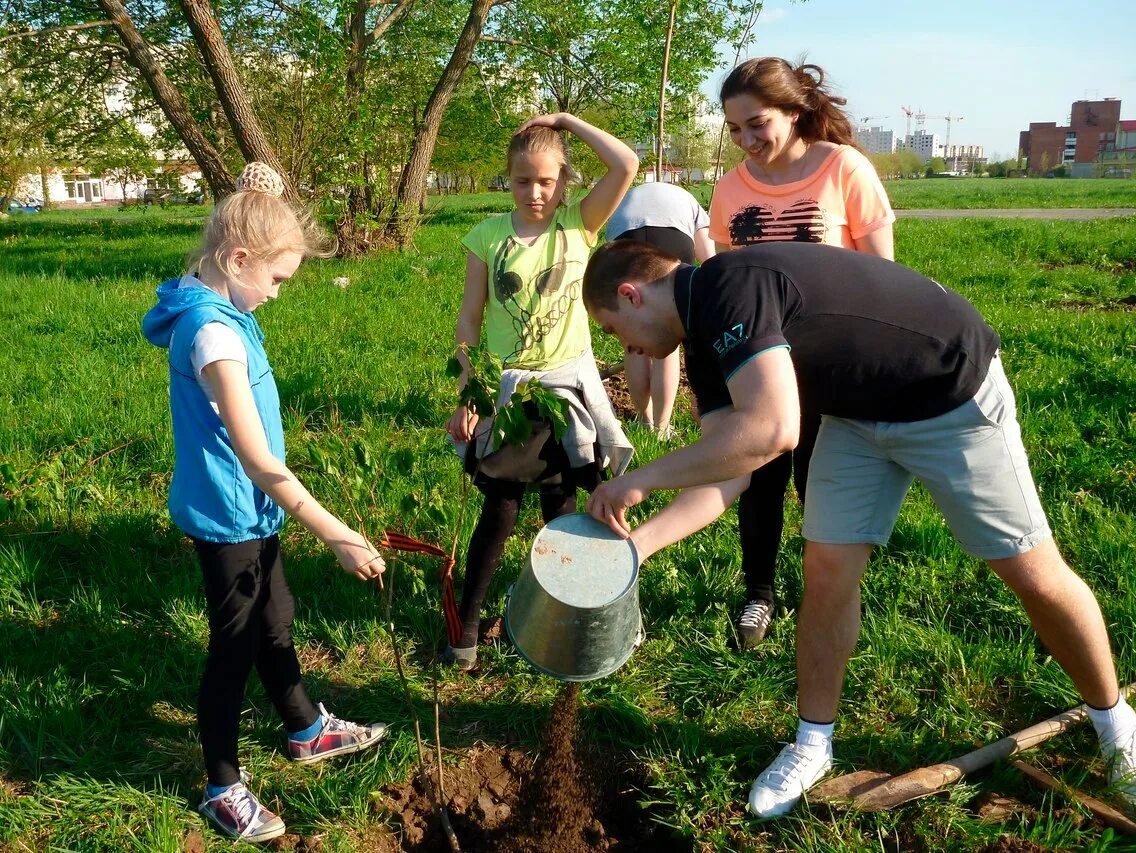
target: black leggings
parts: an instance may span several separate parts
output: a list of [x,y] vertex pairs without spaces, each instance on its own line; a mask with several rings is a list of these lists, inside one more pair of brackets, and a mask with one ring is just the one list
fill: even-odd
[[267,693],[289,732],[304,730],[318,720],[319,712],[306,694],[291,635],[295,604],[284,575],[278,536],[227,545],[193,540],[202,569],[210,630],[208,654],[198,697],[198,726],[209,783],[222,787],[239,781],[238,732],[240,713],[248,678],[254,665]]
[[749,486],[739,499],[738,520],[747,600],[774,601],[774,583],[777,557],[784,527],[784,511],[786,491],[791,475],[803,506],[805,497],[808,469],[820,424],[820,416],[802,413],[799,441],[795,450],[782,455],[752,473]]
[[[467,648],[477,645],[481,609],[491,580],[501,560],[506,541],[515,529],[524,495],[529,484],[488,478],[482,475],[477,478],[477,486],[485,496],[480,517],[469,544],[459,614],[462,624],[462,636],[456,647]],[[562,483],[539,486],[542,518],[547,523],[556,518],[576,511],[576,497],[577,487],[592,492],[599,483],[598,467],[593,464],[564,474]]]

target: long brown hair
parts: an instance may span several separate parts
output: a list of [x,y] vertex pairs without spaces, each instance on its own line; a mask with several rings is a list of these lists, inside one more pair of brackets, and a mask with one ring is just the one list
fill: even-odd
[[806,142],[823,141],[859,147],[851,120],[842,108],[847,102],[845,98],[833,95],[825,84],[825,73],[821,67],[814,64],[802,64],[795,66],[783,59],[775,57],[751,58],[735,67],[725,79],[720,90],[720,99],[723,105],[728,98],[743,94],[752,96],[766,105],[787,112],[799,112],[796,128],[798,135]]

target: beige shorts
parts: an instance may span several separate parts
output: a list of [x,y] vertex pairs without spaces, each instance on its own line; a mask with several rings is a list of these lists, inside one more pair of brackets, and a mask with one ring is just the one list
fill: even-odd
[[1029,468],[1016,417],[1016,402],[997,355],[981,388],[970,401],[941,416],[909,423],[875,422],[824,416],[809,470],[803,528],[804,539],[827,544],[883,544],[888,541],[907,491],[915,478],[922,482],[944,515],[956,539],[967,552],[982,559],[1001,559],[1027,552],[1051,535]]

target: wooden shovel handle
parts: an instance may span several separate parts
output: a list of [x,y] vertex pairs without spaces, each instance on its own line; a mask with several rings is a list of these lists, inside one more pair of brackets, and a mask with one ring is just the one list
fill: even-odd
[[[891,779],[855,798],[854,805],[863,810],[884,810],[933,793],[956,782],[967,774],[1039,744],[1079,723],[1087,717],[1086,705],[1081,705],[949,761],[914,770]],[[1136,685],[1131,683],[1120,691],[1125,698]]]
[[1016,760],[1011,764],[1032,781],[1044,787],[1059,793],[1083,806],[1106,825],[1126,834],[1136,834],[1136,823],[1116,809],[1097,799],[1070,787],[1043,770],[1022,760]]

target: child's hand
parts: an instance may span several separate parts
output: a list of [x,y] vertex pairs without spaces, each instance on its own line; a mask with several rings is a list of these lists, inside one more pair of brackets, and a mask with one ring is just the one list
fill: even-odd
[[379,578],[385,570],[385,562],[371,543],[363,536],[347,527],[345,535],[329,544],[344,570],[353,574],[361,580],[365,581]]
[[566,129],[565,118],[570,116],[566,113],[552,113],[538,116],[530,119],[525,122],[518,128],[517,134],[532,127],[548,127],[554,129]]
[[448,421],[446,428],[449,434],[458,442],[467,442],[471,440],[478,420],[478,415],[467,406],[462,405]]

